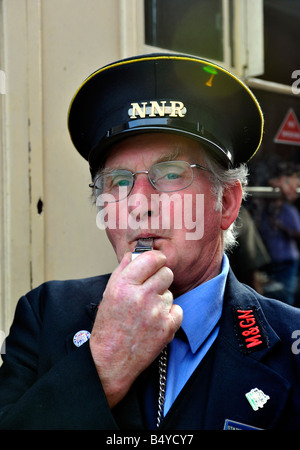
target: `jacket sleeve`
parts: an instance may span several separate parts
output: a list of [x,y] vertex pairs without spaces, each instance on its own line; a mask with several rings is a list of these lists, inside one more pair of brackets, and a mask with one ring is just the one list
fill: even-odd
[[40,376],[38,372],[40,348],[40,337],[43,324],[37,311],[33,309],[27,297],[22,297],[18,304],[14,321],[9,336],[6,341],[6,348],[3,357],[3,364],[0,369],[0,429],[44,429],[81,429],[118,429],[109,407],[96,370],[92,358],[88,342],[60,358],[47,372]]

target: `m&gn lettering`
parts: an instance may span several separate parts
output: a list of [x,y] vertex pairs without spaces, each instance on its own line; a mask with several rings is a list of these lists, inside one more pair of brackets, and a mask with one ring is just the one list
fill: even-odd
[[261,339],[262,337],[260,333],[259,326],[257,326],[255,317],[252,310],[237,310],[238,316],[239,321],[240,319],[239,325],[243,331],[241,333],[245,339],[246,347],[249,348],[262,344],[264,342]]

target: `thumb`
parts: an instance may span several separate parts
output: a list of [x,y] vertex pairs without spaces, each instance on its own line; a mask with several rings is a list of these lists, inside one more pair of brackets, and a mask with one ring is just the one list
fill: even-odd
[[177,304],[173,304],[169,312],[174,322],[175,332],[180,328],[183,318],[183,312],[182,308],[178,305]]

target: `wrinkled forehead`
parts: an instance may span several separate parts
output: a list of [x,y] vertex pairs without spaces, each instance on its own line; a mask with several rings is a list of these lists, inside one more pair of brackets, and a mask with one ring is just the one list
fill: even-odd
[[204,152],[204,148],[200,143],[188,138],[177,135],[157,133],[145,134],[129,137],[115,144],[108,152],[104,161],[103,168],[118,167],[128,167],[128,163],[134,164],[142,162],[147,166],[159,162],[171,160],[184,160],[191,163],[203,163]]

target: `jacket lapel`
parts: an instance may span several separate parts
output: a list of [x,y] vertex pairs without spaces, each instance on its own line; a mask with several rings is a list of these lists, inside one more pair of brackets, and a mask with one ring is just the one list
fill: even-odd
[[[251,357],[243,354],[230,346],[226,340],[220,338],[216,351],[216,356],[211,375],[205,423],[205,429],[223,429],[226,418],[227,419],[264,429],[270,429],[274,428],[283,411],[289,394],[290,386],[288,382],[283,378],[261,362]],[[269,398],[263,406],[255,411],[246,397],[253,389],[258,389]]]
[[[210,429],[222,429],[226,419],[231,420],[260,428],[271,429],[275,427],[284,409],[290,389],[290,383],[266,364],[267,360],[280,340],[266,319],[257,299],[257,294],[251,289],[238,282],[232,272],[230,271],[224,301],[224,307],[219,337],[217,344],[210,386],[205,428]],[[241,343],[241,333],[249,331],[253,325],[258,327],[261,337],[256,341],[262,343],[249,348],[245,347],[245,337]],[[251,390],[256,388],[269,397],[262,406],[255,410],[246,396]],[[255,318],[249,318],[247,323],[244,317],[240,324],[246,328],[237,329],[238,325],[234,319],[236,311],[255,311]]]
[[[74,350],[77,346],[74,342],[74,338],[77,333],[81,331],[86,331],[91,333],[93,327],[95,315],[97,310],[97,305],[92,303],[83,307],[83,313],[77,325],[76,329],[74,328],[71,333],[67,334],[65,340],[65,345],[67,353],[69,353]],[[78,341],[78,346],[80,346],[80,341]]]
[[74,321],[71,322],[71,330],[66,334],[65,343],[67,354],[76,348],[73,341],[75,334],[80,331],[84,330],[91,332],[93,327],[95,318],[97,313],[97,309],[110,276],[109,274],[97,277],[93,277],[87,280],[83,287],[82,291],[78,290],[78,296],[77,301],[72,312],[74,316]]
[[[166,420],[162,426],[167,428],[187,426],[184,418],[189,409],[189,405],[193,405],[193,411],[189,413],[193,429],[197,429],[197,416],[199,416],[199,429],[218,430],[223,429],[226,419],[253,427],[264,429],[271,429],[275,427],[283,412],[290,390],[290,383],[266,364],[269,358],[280,340],[266,319],[254,291],[238,282],[230,270],[227,283],[219,335],[211,353],[213,360],[208,371],[201,371],[201,364],[185,386],[169,412]],[[254,410],[246,396],[253,389],[259,390],[266,396],[264,404]],[[262,336],[256,340],[242,341],[244,331],[256,326],[258,327],[256,336]],[[242,325],[250,325],[242,329],[239,335],[238,325],[234,319],[236,311],[247,311],[237,314],[247,317],[242,320]],[[195,398],[200,392],[198,383],[204,383],[206,395],[201,394],[197,402]],[[254,346],[247,347],[249,343]]]

